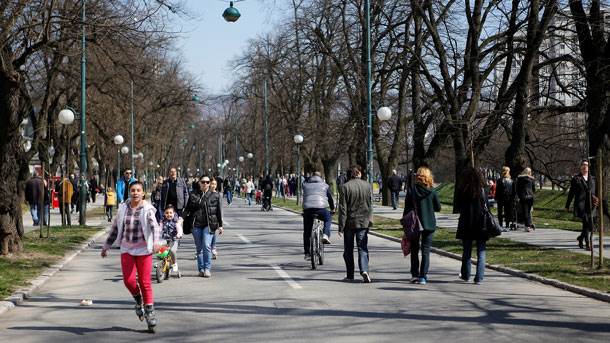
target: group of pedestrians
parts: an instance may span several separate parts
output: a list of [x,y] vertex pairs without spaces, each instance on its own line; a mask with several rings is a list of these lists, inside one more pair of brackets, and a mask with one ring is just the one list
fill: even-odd
[[[179,241],[186,232],[183,228],[186,222],[192,226],[192,232],[196,247],[197,268],[201,277],[210,278],[216,234],[223,234],[222,195],[217,191],[219,182],[215,179],[207,176],[202,176],[190,190],[187,181],[177,176],[176,168],[171,168],[167,179],[158,179],[151,195],[152,202],[145,200],[144,185],[135,179],[130,169],[126,169],[116,185],[116,196],[119,206],[116,217],[112,221],[111,231],[102,249],[101,256],[106,257],[111,246],[117,243],[120,247],[122,272],[124,284],[135,300],[135,311],[140,320],[146,320],[149,329],[154,331],[157,321],[155,314],[151,278],[154,254],[159,252],[162,246],[168,246],[172,259],[171,273],[179,276],[177,257]],[[106,201],[107,207],[109,197],[107,192]]]

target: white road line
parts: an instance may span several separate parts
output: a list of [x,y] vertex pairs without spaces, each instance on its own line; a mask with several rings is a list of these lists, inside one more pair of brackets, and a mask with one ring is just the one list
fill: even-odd
[[300,289],[303,287],[295,281],[280,267],[276,265],[271,265],[276,272],[281,277],[294,289]]
[[237,235],[241,240],[247,244],[253,244],[249,239],[244,236],[240,234],[237,234]]

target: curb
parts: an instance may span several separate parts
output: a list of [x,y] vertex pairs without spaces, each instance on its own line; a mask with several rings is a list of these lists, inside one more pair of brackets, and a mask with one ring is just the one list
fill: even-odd
[[30,298],[35,291],[47,282],[49,278],[59,271],[63,269],[65,265],[72,261],[73,259],[85,249],[94,244],[97,239],[106,234],[107,229],[105,228],[89,238],[88,240],[75,250],[69,251],[62,260],[54,264],[50,267],[42,271],[42,274],[30,282],[30,286],[23,287],[18,289],[2,301],[0,301],[0,315],[10,310],[21,303],[26,299]]
[[[519,270],[498,265],[486,264],[486,268],[507,274],[538,282],[577,294],[605,302],[610,303],[610,294],[584,287],[572,285],[555,279],[547,278],[534,274],[529,274]],[[446,257],[461,261],[461,255],[440,249],[432,247],[430,252]],[[383,234],[373,231],[368,231],[371,235],[400,243],[401,239]],[[278,206],[280,208],[289,212],[300,214],[299,212]],[[476,265],[476,259],[472,259],[472,263]]]

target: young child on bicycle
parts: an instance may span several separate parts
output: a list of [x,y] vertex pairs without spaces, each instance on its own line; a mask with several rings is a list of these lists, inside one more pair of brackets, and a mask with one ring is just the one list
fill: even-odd
[[173,262],[172,269],[171,269],[174,274],[178,275],[179,273],[177,262],[177,254],[178,244],[183,235],[183,220],[176,212],[172,205],[168,205],[165,209],[163,217],[161,221],[162,233],[162,239],[166,240],[170,249],[170,255]]

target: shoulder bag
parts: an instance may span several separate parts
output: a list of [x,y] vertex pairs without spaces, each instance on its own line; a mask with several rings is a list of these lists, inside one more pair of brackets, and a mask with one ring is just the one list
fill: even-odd
[[482,231],[486,239],[489,239],[495,237],[500,236],[502,232],[502,228],[495,216],[491,213],[486,204],[484,194],[482,194],[481,203],[481,207],[483,219],[483,224]]

